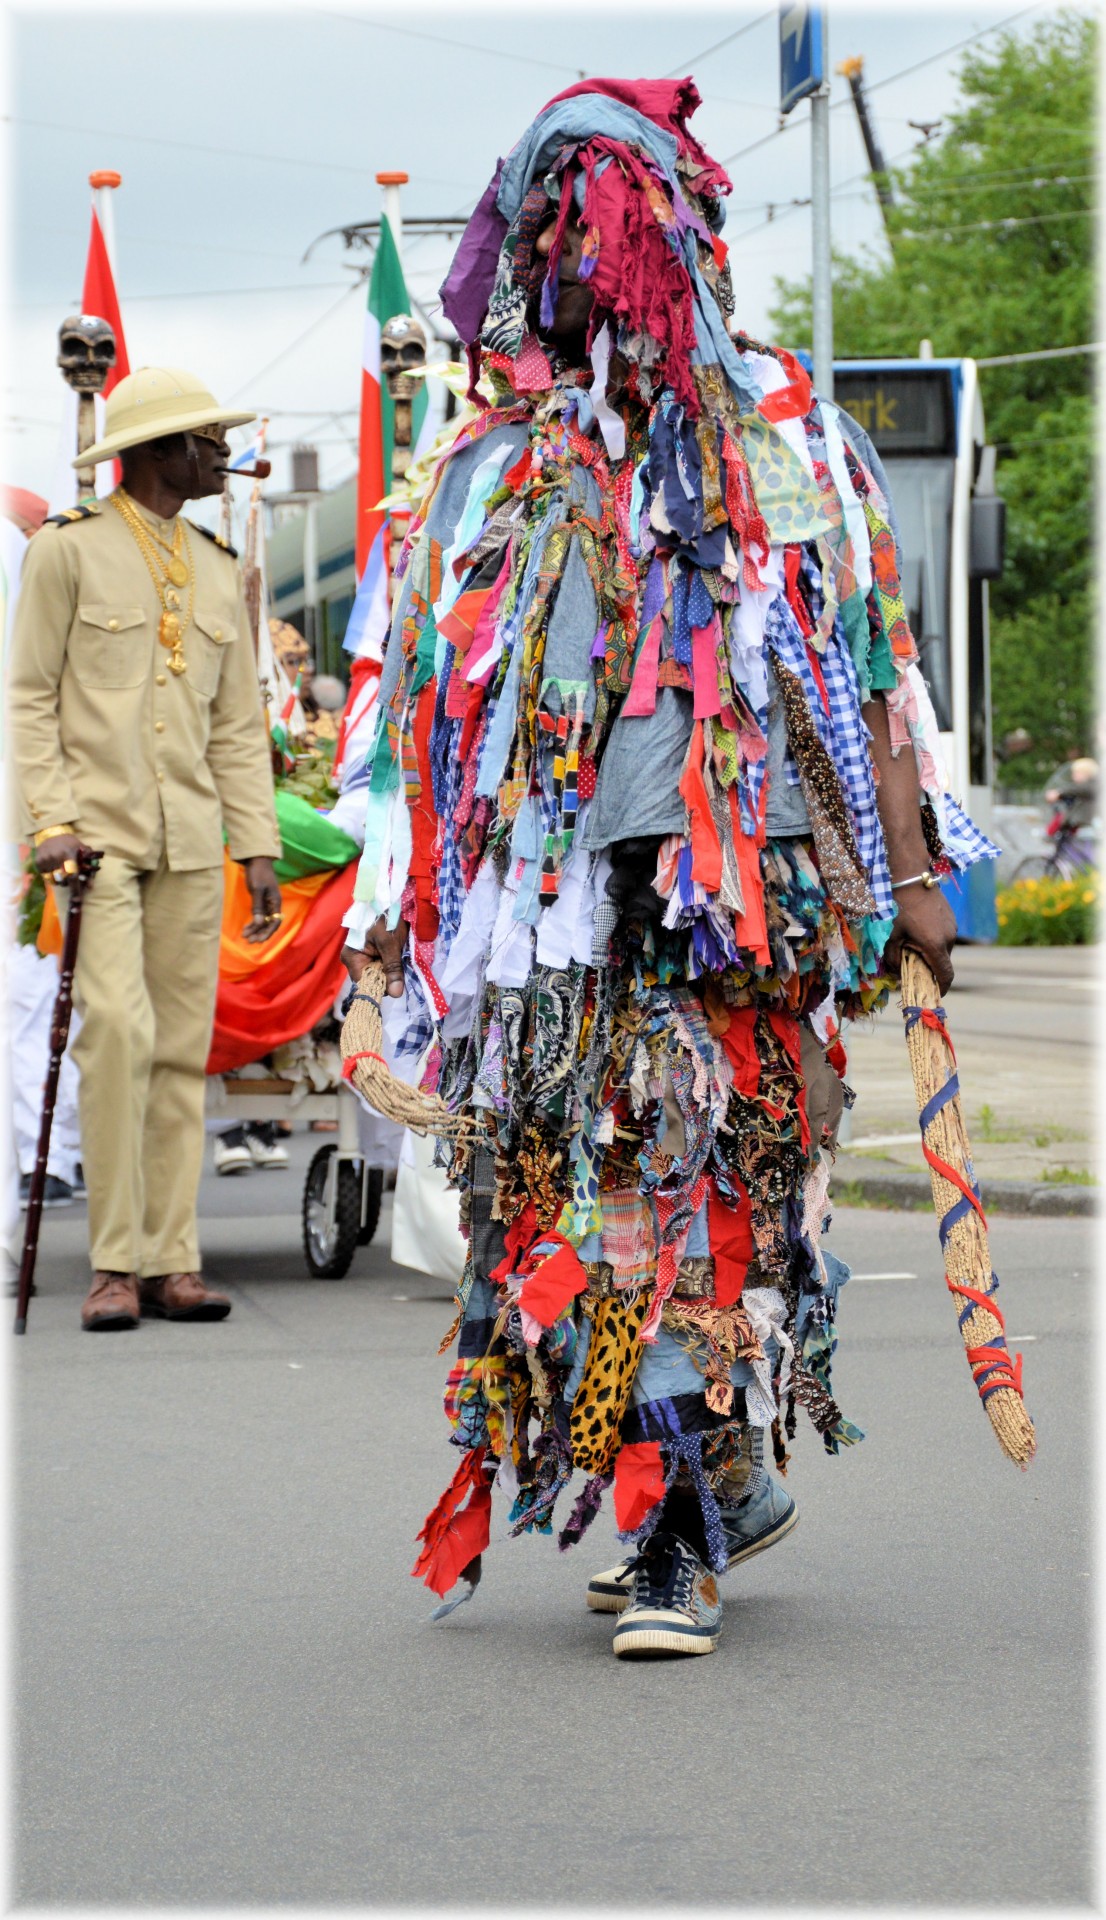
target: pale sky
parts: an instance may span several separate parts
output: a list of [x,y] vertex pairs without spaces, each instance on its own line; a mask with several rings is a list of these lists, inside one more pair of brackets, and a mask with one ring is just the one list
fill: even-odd
[[[224,400],[271,415],[276,486],[288,484],[286,446],[297,437],[319,444],[323,485],[336,485],[354,469],[363,297],[339,236],[302,255],[323,230],[379,213],[378,169],[406,169],[405,214],[438,216],[470,210],[503,154],[549,97],[582,75],[693,75],[704,98],[693,131],[734,176],[726,224],[740,322],[755,334],[766,331],[774,275],[803,276],[810,271],[810,209],[789,204],[809,194],[809,106],[801,103],[778,135],[778,13],[762,5],[593,5],[435,10],[335,3],[326,5],[108,9],[89,0],[61,11],[39,1],[6,12],[7,310],[1,479],[48,494],[57,456],[62,384],[54,364],[58,323],[78,307],[89,231],[89,170],[112,166],[124,176],[115,198],[118,280],[131,366],[162,362],[192,369]],[[935,122],[955,104],[959,44],[1003,22],[1025,35],[1052,10],[1049,5],[893,6],[830,8],[830,64],[860,53],[887,160],[903,160],[922,138],[907,121]],[[833,243],[846,253],[881,244],[879,216],[847,84],[834,74],[832,119]],[[453,243],[409,236],[404,254],[409,289],[433,306]]]

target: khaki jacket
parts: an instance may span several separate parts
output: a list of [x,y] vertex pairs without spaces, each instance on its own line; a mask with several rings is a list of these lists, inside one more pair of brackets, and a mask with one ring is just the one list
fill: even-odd
[[[8,722],[10,753],[26,835],[54,825],[73,825],[87,844],[151,870],[164,855],[171,870],[188,871],[221,864],[224,825],[232,858],[280,854],[270,760],[254,657],[237,565],[228,550],[185,521],[194,575],[193,613],[182,642],[186,671],[175,676],[157,636],[162,608],[143,554],[121,515],[105,502],[82,518],[46,525],[31,539],[22,572],[8,667]],[[147,522],[171,544],[176,524],[144,512]],[[188,586],[180,589],[182,618],[188,609]]]

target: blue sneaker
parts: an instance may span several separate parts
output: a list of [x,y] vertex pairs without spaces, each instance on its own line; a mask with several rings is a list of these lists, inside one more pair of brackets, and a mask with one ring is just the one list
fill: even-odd
[[799,1517],[795,1502],[780,1484],[761,1468],[758,1486],[733,1507],[720,1506],[720,1515],[728,1549],[727,1569],[731,1569],[754,1554],[776,1543],[797,1526]]
[[688,1546],[674,1534],[654,1534],[633,1563],[633,1586],[629,1605],[621,1615],[613,1640],[613,1652],[620,1657],[660,1654],[697,1655],[712,1653],[720,1637],[722,1610],[715,1577]]

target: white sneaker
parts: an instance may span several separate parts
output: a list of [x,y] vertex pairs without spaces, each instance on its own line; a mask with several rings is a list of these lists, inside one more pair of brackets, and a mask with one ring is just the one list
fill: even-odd
[[271,1141],[254,1130],[247,1129],[245,1137],[248,1152],[253,1164],[260,1168],[274,1170],[285,1170],[289,1164],[289,1156],[286,1148],[275,1140]]
[[215,1136],[213,1144],[214,1171],[220,1176],[238,1174],[252,1169],[254,1162],[253,1156],[240,1129],[236,1129],[232,1134]]

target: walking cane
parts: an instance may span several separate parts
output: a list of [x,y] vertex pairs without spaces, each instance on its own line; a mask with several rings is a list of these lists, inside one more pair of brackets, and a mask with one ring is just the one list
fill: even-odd
[[40,1223],[47,1171],[47,1164],[61,1063],[68,1039],[72,1007],[72,992],[84,897],[102,856],[94,852],[83,852],[78,856],[77,871],[66,881],[71,891],[62,950],[60,983],[52,1018],[49,1058],[35,1167],[32,1176],[19,1278],[17,1308],[13,1332],[25,1335],[29,1300],[32,1293]]

